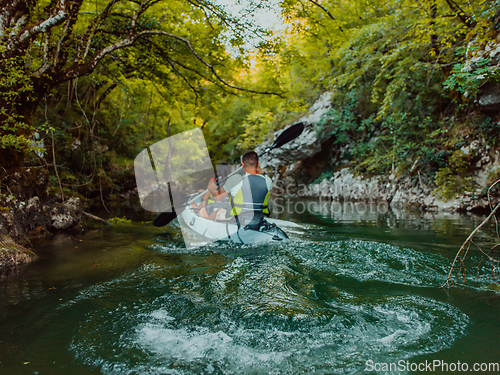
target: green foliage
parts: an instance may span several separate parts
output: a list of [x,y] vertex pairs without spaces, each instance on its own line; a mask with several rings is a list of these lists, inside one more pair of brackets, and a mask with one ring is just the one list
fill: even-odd
[[[246,69],[239,72],[240,81],[247,87],[251,87],[254,91],[282,92],[282,96],[274,95],[242,95],[236,96],[220,95],[212,99],[209,105],[209,111],[203,111],[206,124],[204,131],[208,147],[214,163],[224,161],[228,162],[237,161],[240,155],[246,151],[254,148],[263,141],[272,137],[272,132],[277,130],[297,119],[299,115],[304,113],[313,102],[319,91],[312,85],[304,84],[301,75],[304,70],[302,63],[296,61],[288,63],[288,57],[281,55],[267,55],[263,52],[253,60],[253,69]],[[289,82],[293,78],[301,85],[293,85]],[[293,86],[293,90],[286,90]]]
[[[34,0],[27,6],[22,2],[15,2],[2,13],[3,24],[16,23],[16,28],[0,31],[0,162],[4,165],[16,151],[18,156],[8,168],[17,168],[28,151],[44,152],[29,139],[35,132],[42,133],[46,145],[56,145],[57,159],[61,160],[64,167],[79,175],[99,177],[101,187],[104,175],[97,173],[97,169],[108,168],[113,156],[133,158],[148,143],[202,124],[209,96],[224,92],[235,94],[237,83],[236,76],[246,63],[243,56],[233,57],[226,52],[226,44],[228,40],[235,49],[243,46],[245,33],[249,31],[258,36],[264,34],[254,26],[230,16],[222,7],[209,2],[194,3],[186,0],[167,0],[136,2],[121,0],[110,2],[89,1],[62,3],[57,6],[67,15],[58,22],[43,22],[49,18],[54,5],[44,0]],[[50,136],[40,128],[47,123],[54,129]],[[45,161],[52,163],[50,149]],[[34,27],[32,34],[21,32]],[[22,42],[17,42],[26,36],[33,35]],[[38,27],[42,21],[46,27]],[[111,155],[103,155],[108,149]]]
[[[20,152],[37,150],[28,136],[32,133],[33,129],[20,113],[16,111],[9,110],[9,107],[18,100],[23,95],[29,95],[33,92],[33,88],[27,74],[19,67],[27,62],[24,57],[16,56],[17,57],[3,58],[1,65],[0,78],[0,135],[0,149],[7,149],[16,150]],[[0,56],[7,52],[7,47],[5,41],[0,41]]]
[[456,90],[468,98],[472,98],[476,97],[480,87],[489,81],[497,82],[499,78],[499,72],[497,66],[489,66],[490,58],[481,58],[475,62],[474,66],[467,66],[464,64],[458,64],[454,65],[451,73],[443,84],[446,89],[451,90]]
[[[1,150],[38,151],[43,160],[32,154],[31,164],[54,165],[52,149],[64,192],[78,190],[95,196],[103,191],[112,192],[133,178],[133,159],[146,146],[188,129],[202,127],[213,163],[235,161],[245,151],[270,138],[273,132],[299,119],[324,91],[332,92],[332,109],[323,116],[316,130],[334,138],[337,145],[349,145],[349,157],[360,173],[413,173],[414,167],[431,178],[437,170],[435,182],[447,192],[468,188],[467,173],[455,152],[470,139],[484,138],[493,146],[498,142],[499,123],[480,116],[468,115],[460,110],[471,110],[471,101],[463,100],[463,94],[473,97],[484,83],[499,80],[496,68],[480,53],[497,34],[499,1],[483,0],[472,2],[463,0],[430,2],[365,0],[307,2],[292,0],[281,0],[282,12],[289,25],[248,56],[228,54],[226,45],[242,51],[245,40],[242,24],[230,19],[222,10],[204,2],[197,3],[181,0],[157,1],[137,18],[137,30],[165,33],[176,37],[151,36],[127,49],[119,49],[107,56],[97,68],[61,85],[56,76],[77,61],[80,69],[92,54],[117,42],[130,32],[130,19],[138,9],[136,2],[118,1],[116,11],[99,19],[107,3],[85,1],[69,33],[74,41],[88,41],[89,56],[84,57],[76,44],[67,43],[66,60],[42,77],[35,75],[46,59],[44,44],[52,54],[64,35],[66,22],[36,37],[26,49],[1,61],[0,81]],[[43,18],[44,1],[35,1],[31,19]],[[232,89],[235,84],[255,92],[274,92],[280,95],[258,95]],[[23,114],[18,108],[30,108],[40,106],[37,112]],[[44,145],[31,141],[33,132],[39,133]],[[52,176],[53,189],[58,190],[58,181]],[[474,64],[466,63],[466,58],[476,56]],[[6,52],[6,44],[1,44],[0,54]]]
[[433,191],[436,195],[448,200],[455,198],[458,193],[462,193],[465,191],[470,191],[474,189],[474,183],[472,178],[468,177],[471,170],[471,155],[466,155],[460,150],[456,150],[449,158],[449,167],[443,168],[436,172],[435,181],[437,188]]
[[116,225],[123,225],[121,226],[128,225],[132,225],[132,221],[128,219],[125,217],[113,217],[108,220],[111,224]]
[[500,130],[500,122],[493,119],[487,116],[481,115],[483,116],[475,116],[469,121],[468,121],[467,125],[470,126],[476,138],[483,138],[486,142],[488,144],[495,147],[499,145],[500,137],[499,138]]
[[[320,73],[323,87],[332,91],[333,108],[322,117],[317,131],[331,134],[337,144],[349,145],[350,160],[360,173],[378,174],[391,172],[400,173],[414,173],[418,171],[432,178],[437,170],[442,170],[438,180],[442,185],[453,176],[471,172],[461,171],[453,157],[453,152],[461,147],[458,142],[465,142],[467,133],[473,140],[483,137],[492,145],[498,140],[498,122],[477,115],[467,116],[459,110],[471,107],[454,106],[453,101],[461,103],[455,92],[473,96],[485,82],[497,82],[496,66],[489,66],[489,58],[481,58],[482,54],[472,55],[473,49],[482,50],[496,35],[499,1],[467,2],[463,1],[449,2],[441,1],[418,3],[407,1],[391,2],[354,0],[336,2],[324,1],[321,8],[312,2],[283,1],[284,13],[302,38],[296,45],[309,44],[300,52],[324,51],[323,55],[317,52],[311,60],[318,66],[327,66],[322,61],[327,61],[330,69]],[[469,187],[468,182],[460,180],[453,185],[460,189]],[[465,64],[466,50],[470,57],[476,56],[473,63]],[[454,127],[466,130],[449,132]]]
[[455,198],[457,194],[472,189],[472,184],[471,180],[462,176],[456,175],[453,169],[446,167],[436,172],[435,181],[437,188],[432,192],[443,199],[448,200]]

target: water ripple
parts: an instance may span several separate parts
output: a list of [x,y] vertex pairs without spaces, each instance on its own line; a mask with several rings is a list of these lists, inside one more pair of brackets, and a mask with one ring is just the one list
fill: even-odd
[[416,291],[437,285],[442,282],[448,262],[440,256],[373,242],[357,241],[321,242],[291,241],[286,244],[251,247],[228,247],[197,254],[185,254],[176,258],[161,257],[137,271],[105,284],[95,286],[65,308],[74,309],[84,301],[86,306],[91,305],[73,338],[71,350],[79,361],[100,369],[104,374],[188,374],[209,373],[236,374],[240,373],[259,374],[325,373],[354,374],[364,370],[366,361],[391,362],[437,352],[452,346],[456,339],[466,334],[469,318],[452,305],[415,293],[407,293],[410,286]]

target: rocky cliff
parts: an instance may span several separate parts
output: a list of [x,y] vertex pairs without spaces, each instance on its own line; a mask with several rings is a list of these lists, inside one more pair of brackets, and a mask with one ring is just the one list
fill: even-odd
[[[476,162],[475,173],[471,178],[474,183],[475,189],[458,194],[454,199],[446,200],[435,193],[436,184],[419,173],[416,161],[412,167],[397,176],[393,174],[367,177],[355,174],[355,166],[348,159],[349,145],[337,145],[328,133],[322,132],[318,125],[322,117],[332,106],[330,99],[331,93],[327,92],[321,96],[310,109],[308,114],[299,120],[305,124],[305,130],[299,138],[279,149],[275,149],[261,158],[261,167],[265,169],[273,176],[276,186],[280,188],[302,185],[301,189],[285,189],[280,191],[300,191],[300,195],[306,197],[325,197],[339,201],[357,201],[386,202],[393,207],[402,208],[406,207],[417,208],[424,211],[446,210],[453,211],[480,211],[489,209],[487,190],[492,176],[500,171],[500,152],[488,146],[484,140],[474,140],[459,150],[464,156],[474,152]],[[261,151],[271,144],[266,142],[257,147],[257,152]],[[319,178],[324,171],[335,171],[325,178]],[[281,133],[276,132],[274,139]]]

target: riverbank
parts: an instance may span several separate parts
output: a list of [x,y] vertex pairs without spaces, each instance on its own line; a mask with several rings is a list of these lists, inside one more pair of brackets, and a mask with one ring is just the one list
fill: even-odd
[[[92,198],[99,199],[99,205],[103,206],[99,194],[88,190],[89,199],[76,197],[77,191],[69,192],[74,196],[61,196],[60,189],[54,187],[54,181],[50,182],[49,172],[43,168],[28,167],[19,169],[13,174],[3,177],[0,194],[0,238],[1,244],[0,251],[0,278],[18,273],[24,265],[36,260],[37,256],[31,251],[32,241],[51,236],[52,234],[77,229],[82,225],[84,210],[89,210],[88,206],[92,206]],[[107,202],[129,200],[137,199],[137,190],[135,186],[135,179],[129,174],[123,174],[117,181],[114,189],[105,189],[101,191]],[[94,216],[93,220],[100,220]]]
[[[272,175],[275,183],[275,194],[296,197],[324,197],[337,201],[377,203],[382,202],[399,209],[417,209],[423,211],[444,211],[485,213],[500,200],[500,195],[496,188],[490,191],[490,203],[488,196],[488,188],[500,178],[500,148],[489,145],[493,141],[482,138],[463,136],[469,140],[460,143],[445,151],[449,157],[450,167],[430,171],[424,168],[427,162],[420,157],[406,160],[405,165],[395,166],[386,173],[363,172],[368,161],[354,158],[352,150],[356,146],[352,143],[339,141],[337,136],[323,126],[325,117],[334,106],[331,100],[332,92],[325,92],[309,110],[308,114],[297,121],[306,124],[303,134],[292,142],[263,156],[260,161],[262,168]],[[259,145],[256,151],[260,153],[272,144],[270,140]],[[374,135],[366,144],[371,145],[378,143],[378,134]],[[274,139],[279,136],[281,131],[274,133]],[[391,157],[389,150],[387,158]]]
[[481,214],[487,212],[490,208],[490,202],[494,207],[498,202],[498,196],[494,196],[489,203],[486,188],[460,194],[457,194],[455,198],[447,200],[442,198],[435,193],[435,187],[424,182],[422,176],[397,178],[393,175],[385,176],[377,176],[364,179],[360,176],[356,176],[350,168],[344,168],[339,171],[335,172],[332,177],[324,178],[321,182],[308,185],[303,189],[299,190],[304,197],[322,197],[341,202],[369,202],[373,203],[384,202],[396,209],[416,209],[424,211],[470,212]]
[[75,228],[82,221],[82,213],[81,202],[79,198],[68,198],[64,202],[56,197],[42,196],[42,200],[38,195],[26,200],[19,199],[12,195],[0,197],[0,238],[2,250],[0,257],[0,278],[17,272],[22,265],[37,259],[36,255],[30,250],[31,240],[48,236],[55,232]]
[[13,274],[17,274],[19,271],[21,266],[37,259],[37,256],[30,250],[14,241],[11,237],[4,233],[0,233],[0,279],[7,277]]

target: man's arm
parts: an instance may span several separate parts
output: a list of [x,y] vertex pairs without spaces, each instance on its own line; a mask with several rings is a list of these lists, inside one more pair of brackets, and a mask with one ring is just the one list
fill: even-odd
[[208,189],[212,194],[214,200],[220,201],[224,199],[228,194],[224,189],[222,186],[220,189],[217,189],[217,185],[215,184],[214,180],[210,180],[209,184],[208,185]]
[[[224,191],[224,192],[219,193],[219,195],[214,196],[213,199],[217,201],[222,201],[228,194],[228,193]],[[223,189],[224,188],[220,189],[223,190]]]

